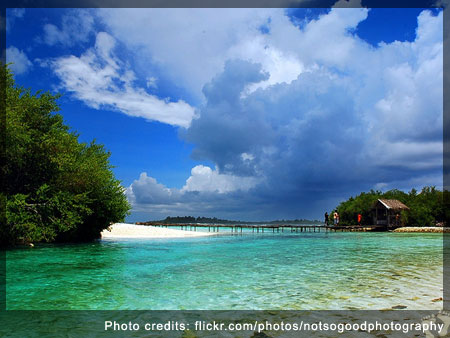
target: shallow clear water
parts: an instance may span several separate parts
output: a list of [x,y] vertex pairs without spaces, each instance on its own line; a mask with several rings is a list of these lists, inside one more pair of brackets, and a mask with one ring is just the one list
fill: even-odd
[[7,252],[7,309],[202,309],[382,309],[400,305],[413,309],[440,309],[443,303],[430,301],[442,296],[442,234],[392,233],[323,232],[319,233],[291,233],[226,235],[204,238],[101,241],[89,244],[38,247],[27,249],[15,249]]

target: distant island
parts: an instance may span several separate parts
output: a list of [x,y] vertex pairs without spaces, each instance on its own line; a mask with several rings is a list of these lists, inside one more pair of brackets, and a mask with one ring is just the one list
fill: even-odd
[[[355,225],[370,226],[376,224],[375,219],[375,206],[378,201],[401,203],[405,207],[396,211],[392,217],[397,218],[391,223],[396,223],[396,227],[439,227],[446,226],[445,221],[445,201],[448,201],[448,195],[434,186],[424,186],[420,192],[413,188],[408,193],[397,189],[394,189],[384,192],[372,190],[368,192],[363,192],[356,196],[352,196],[345,201],[342,201],[338,206],[331,210],[326,211],[329,217],[328,221],[328,225],[332,225],[334,212],[338,213],[340,218],[339,223],[340,226],[351,226]],[[135,222],[139,225],[186,224],[249,225],[247,224],[288,225],[297,225],[324,224],[324,219],[320,220],[296,219],[292,220],[252,221],[228,220],[211,217],[178,216],[174,217],[169,216],[162,220]],[[379,218],[387,218],[387,215]],[[358,222],[358,215],[360,215],[360,219]]]
[[314,224],[322,222],[318,220],[298,219],[290,220],[286,220],[258,221],[249,221],[231,220],[219,219],[215,217],[212,218],[208,217],[181,216],[171,217],[169,216],[162,220],[149,221],[141,222],[136,222],[136,224],[141,225],[169,224],[192,224],[196,223],[201,224],[281,224]]

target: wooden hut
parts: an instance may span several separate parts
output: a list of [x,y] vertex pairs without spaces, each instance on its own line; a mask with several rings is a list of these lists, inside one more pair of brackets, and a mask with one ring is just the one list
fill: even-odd
[[410,210],[406,205],[399,201],[394,199],[378,199],[374,205],[373,210],[374,208],[374,225],[383,225],[389,227],[397,226],[401,226],[401,212],[405,210]]

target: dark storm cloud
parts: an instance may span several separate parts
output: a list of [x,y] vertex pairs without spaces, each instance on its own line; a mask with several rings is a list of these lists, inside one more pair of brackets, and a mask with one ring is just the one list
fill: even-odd
[[[195,167],[183,189],[169,189],[143,176],[129,187],[128,192],[135,204],[145,210],[161,214],[191,214],[243,219],[262,219],[316,217],[350,196],[370,189],[409,188],[433,184],[438,186],[442,172],[442,86],[442,42],[432,34],[436,31],[433,22],[441,20],[426,13],[420,16],[416,42],[385,44],[375,50],[356,38],[346,36],[348,49],[360,54],[338,53],[335,59],[327,59],[328,55],[320,55],[322,61],[308,66],[292,81],[262,86],[270,77],[260,64],[244,60],[230,60],[226,62],[223,71],[204,86],[205,104],[198,109],[199,117],[193,120],[190,127],[180,133],[181,137],[194,145],[192,158],[214,162],[217,168]],[[306,51],[308,60],[315,58],[314,51]]]

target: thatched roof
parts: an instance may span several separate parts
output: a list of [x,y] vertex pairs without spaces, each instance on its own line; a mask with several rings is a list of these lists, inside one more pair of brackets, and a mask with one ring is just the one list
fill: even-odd
[[378,199],[378,203],[379,202],[385,207],[388,209],[399,210],[409,210],[409,209],[406,205],[399,201],[395,199]]

